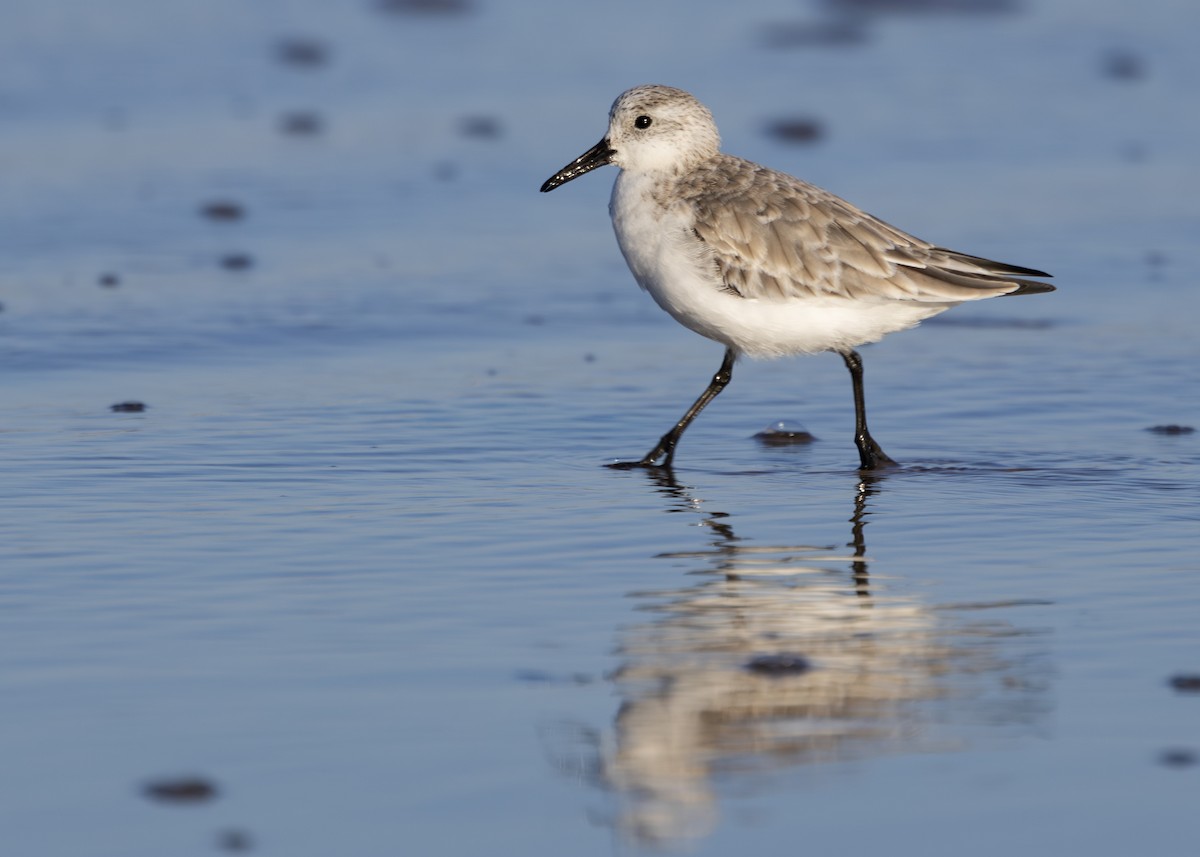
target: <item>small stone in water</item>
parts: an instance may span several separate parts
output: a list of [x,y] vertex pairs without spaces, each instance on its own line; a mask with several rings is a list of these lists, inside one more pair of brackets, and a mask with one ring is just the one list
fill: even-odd
[[253,258],[249,254],[241,253],[233,253],[223,256],[220,260],[220,265],[227,270],[246,270],[253,267],[254,262]]
[[1200,693],[1200,674],[1192,673],[1183,673],[1172,676],[1169,680],[1169,685],[1175,690],[1182,693]]
[[245,210],[242,205],[236,202],[225,200],[217,200],[205,204],[200,208],[201,215],[210,220],[217,221],[233,221],[242,219],[245,215]]
[[1197,755],[1195,751],[1187,748],[1171,748],[1161,752],[1158,759],[1163,766],[1176,768],[1187,767],[1197,764]]
[[181,778],[159,780],[148,783],[143,787],[143,794],[150,799],[171,803],[196,803],[208,801],[216,797],[218,790],[214,783],[200,777],[179,777]]
[[798,675],[808,672],[811,668],[811,664],[803,655],[793,654],[774,654],[757,656],[748,661],[743,667],[748,671],[773,678]]
[[1157,434],[1171,436],[1189,434],[1194,433],[1195,427],[1176,424],[1167,424],[1149,427],[1145,430]]
[[804,445],[814,442],[817,438],[800,426],[791,426],[781,420],[753,436],[766,446],[779,446]]

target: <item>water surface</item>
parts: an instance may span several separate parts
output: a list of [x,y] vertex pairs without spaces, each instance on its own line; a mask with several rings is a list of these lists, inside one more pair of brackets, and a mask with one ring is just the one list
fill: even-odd
[[[1148,431],[1158,425],[1197,426],[1196,198],[1195,11],[1188,3],[1022,3],[620,4],[580,25],[561,5],[465,3],[38,3],[11,2],[0,42],[0,229],[0,392],[0,690],[0,795],[7,848],[21,854],[449,854],[767,853],[805,845],[838,853],[1180,855],[1195,853],[1200,697],[1170,679],[1200,673],[1196,561],[1200,434]],[[645,452],[717,369],[721,349],[679,328],[635,288],[614,244],[604,208],[612,173],[591,175],[547,198],[537,185],[599,138],[613,96],[646,80],[688,87],[715,110],[728,150],[802,175],[939,244],[1053,271],[1060,292],[963,308],[864,351],[874,434],[903,467],[866,481],[855,471],[849,380],[836,356],[737,365],[733,384],[686,434],[672,477],[602,467]],[[817,436],[809,445],[765,446],[752,435],[781,419]],[[804,145],[768,132],[789,120],[820,131]],[[211,217],[211,204],[235,204],[241,217]]]

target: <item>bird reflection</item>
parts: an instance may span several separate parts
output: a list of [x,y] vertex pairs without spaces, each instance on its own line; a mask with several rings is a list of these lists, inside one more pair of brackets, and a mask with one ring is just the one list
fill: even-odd
[[718,818],[717,782],[745,787],[766,770],[892,754],[954,749],[968,740],[973,723],[1036,723],[1046,711],[1044,671],[1026,641],[1037,638],[1003,623],[977,621],[966,608],[935,608],[910,595],[891,593],[871,581],[865,535],[885,474],[866,478],[856,485],[846,546],[756,546],[736,534],[729,514],[707,511],[666,469],[649,472],[669,511],[698,514],[712,534],[706,550],[661,556],[696,561],[700,582],[682,588],[636,595],[655,619],[623,630],[618,653],[622,663],[612,678],[622,700],[611,738],[594,739],[589,775],[617,798],[613,826],[643,846],[672,846],[705,836]]

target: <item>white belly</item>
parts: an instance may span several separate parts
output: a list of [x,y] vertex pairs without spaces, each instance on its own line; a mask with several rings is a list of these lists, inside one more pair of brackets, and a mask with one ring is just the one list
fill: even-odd
[[690,210],[680,206],[668,211],[651,196],[655,181],[647,174],[635,175],[622,171],[614,184],[610,212],[619,246],[637,282],[677,321],[697,333],[752,357],[775,357],[833,350],[843,352],[913,325],[954,305],[921,302],[814,297],[765,300],[744,298],[726,289],[700,240],[693,234]]

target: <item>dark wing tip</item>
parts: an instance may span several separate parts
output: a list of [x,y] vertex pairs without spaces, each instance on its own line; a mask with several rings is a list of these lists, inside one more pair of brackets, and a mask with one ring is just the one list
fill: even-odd
[[1006,265],[996,269],[999,273],[1010,274],[1027,277],[1053,278],[1052,274],[1035,269],[1018,266]]
[[[1056,286],[1047,283],[1020,279],[1016,279],[1012,282],[1020,283],[1020,287],[1012,292],[1008,292],[1005,296],[1015,296],[1029,294],[1035,294],[1046,293],[1056,291]],[[1051,275],[1038,273],[1037,276],[1049,276]]]
[[999,262],[989,259],[939,247],[934,247],[933,251],[945,253],[954,258],[974,264],[984,269],[987,273],[1004,276],[1027,277],[1038,277],[1051,278],[1052,274],[1036,269]]

